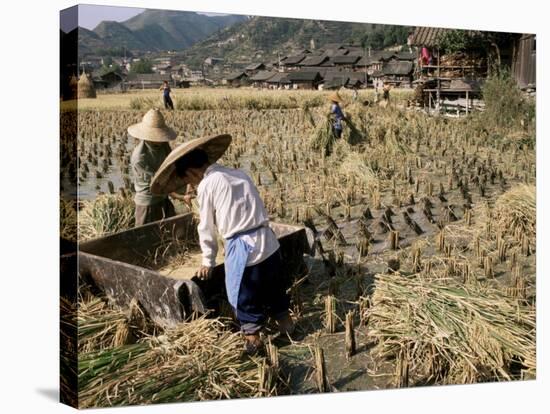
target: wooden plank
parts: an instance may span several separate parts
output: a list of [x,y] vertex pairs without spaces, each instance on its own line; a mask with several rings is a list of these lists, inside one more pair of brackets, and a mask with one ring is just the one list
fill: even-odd
[[123,262],[141,266],[149,262],[151,257],[154,257],[156,250],[161,246],[175,240],[193,240],[198,241],[198,235],[195,228],[194,217],[192,213],[188,213],[163,220],[150,223],[117,233],[92,240],[79,244],[79,250],[85,252]]
[[90,282],[104,293],[109,300],[122,307],[128,307],[134,298],[150,319],[161,326],[170,327],[184,321],[187,316],[193,311],[200,313],[205,313],[207,309],[201,290],[192,280],[178,280],[163,276],[154,271],[140,267],[83,252],[78,254],[79,266],[79,272],[82,278]]

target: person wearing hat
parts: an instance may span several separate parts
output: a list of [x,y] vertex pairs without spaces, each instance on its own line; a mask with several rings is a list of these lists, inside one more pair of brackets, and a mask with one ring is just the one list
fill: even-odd
[[170,86],[169,85],[167,80],[163,81],[163,85],[159,88],[163,93],[163,100],[165,108],[165,109],[169,109],[174,110],[174,107],[173,102],[170,96],[171,90]]
[[151,188],[154,194],[168,193],[189,183],[196,188],[200,214],[198,229],[200,245],[202,252],[202,265],[196,274],[199,278],[208,279],[214,266],[218,248],[216,232],[225,239],[225,284],[228,300],[233,308],[245,339],[245,351],[254,355],[263,345],[259,334],[269,316],[277,321],[281,334],[293,333],[294,325],[289,313],[290,301],[285,289],[279,243],[269,224],[268,215],[258,191],[250,177],[241,170],[225,167],[216,163],[231,143],[231,135],[225,135],[195,139],[182,144],[172,151],[153,178]]
[[338,92],[334,92],[328,97],[331,102],[331,108],[330,113],[333,118],[332,129],[333,133],[336,138],[340,138],[342,134],[343,127],[342,122],[345,118],[341,108],[339,104],[343,101]]
[[140,141],[133,151],[130,162],[135,190],[135,225],[138,226],[175,215],[174,207],[167,194],[153,195],[150,188],[153,176],[171,151],[170,143],[177,135],[175,131],[167,126],[161,112],[156,108],[148,111],[144,116],[141,122],[128,127],[128,134]]

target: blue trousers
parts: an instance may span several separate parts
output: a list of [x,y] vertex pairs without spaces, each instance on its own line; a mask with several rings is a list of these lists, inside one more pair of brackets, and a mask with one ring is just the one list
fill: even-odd
[[165,109],[172,109],[173,111],[174,107],[173,102],[170,96],[166,95],[164,95],[164,103]]
[[236,315],[241,327],[241,331],[245,334],[252,334],[258,332],[266,321],[269,316],[278,319],[286,315],[289,309],[290,300],[287,294],[282,273],[282,266],[280,250],[276,250],[273,254],[263,261],[253,266],[246,267],[240,285],[237,304]]

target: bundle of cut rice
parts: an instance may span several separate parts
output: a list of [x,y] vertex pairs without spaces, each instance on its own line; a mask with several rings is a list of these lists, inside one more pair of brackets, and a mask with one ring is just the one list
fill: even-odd
[[379,355],[396,358],[400,366],[407,366],[408,377],[415,383],[426,383],[459,384],[486,381],[519,379],[524,373],[534,373],[536,368],[536,337],[535,310],[532,306],[523,306],[517,301],[505,296],[501,292],[478,287],[474,290],[450,281],[400,277],[394,274],[378,274],[371,307],[366,312],[369,319],[370,333],[378,342],[377,349]]

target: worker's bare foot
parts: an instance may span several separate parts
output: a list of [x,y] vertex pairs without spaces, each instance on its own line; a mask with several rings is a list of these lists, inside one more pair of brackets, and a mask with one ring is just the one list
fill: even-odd
[[244,350],[247,355],[252,356],[257,354],[263,349],[263,345],[264,345],[260,337],[259,333],[255,333],[257,334],[244,335],[245,341]]
[[286,313],[284,316],[278,319],[277,320],[278,327],[281,334],[286,335],[292,335],[295,329],[295,325],[289,313]]

